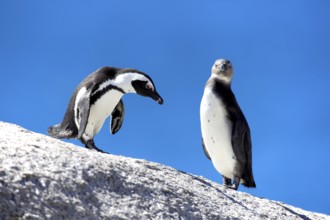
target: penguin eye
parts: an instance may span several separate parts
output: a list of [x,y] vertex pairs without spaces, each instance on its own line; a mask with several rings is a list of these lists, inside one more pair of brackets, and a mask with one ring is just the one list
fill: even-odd
[[146,84],[145,88],[148,90],[151,90],[152,88],[153,87],[149,84]]

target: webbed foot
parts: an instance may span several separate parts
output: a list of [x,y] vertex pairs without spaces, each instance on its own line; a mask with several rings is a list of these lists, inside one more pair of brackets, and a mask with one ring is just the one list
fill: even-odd
[[224,176],[223,177],[223,182],[225,187],[230,189],[237,190],[239,186],[240,180],[240,178],[235,176],[234,178],[234,182],[233,185],[231,179]]
[[107,153],[103,151],[97,147],[96,146],[93,140],[93,139],[89,140],[85,142],[85,147],[91,150],[98,151],[96,152]]

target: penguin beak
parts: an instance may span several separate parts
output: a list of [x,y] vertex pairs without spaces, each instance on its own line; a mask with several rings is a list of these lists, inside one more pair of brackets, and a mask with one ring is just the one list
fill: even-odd
[[232,65],[230,61],[227,61],[223,63],[222,67],[221,67],[223,71],[227,71],[228,69],[232,67]]
[[150,97],[154,100],[159,104],[163,104],[163,100],[161,96],[156,92],[158,91],[154,91],[151,95],[150,93]]

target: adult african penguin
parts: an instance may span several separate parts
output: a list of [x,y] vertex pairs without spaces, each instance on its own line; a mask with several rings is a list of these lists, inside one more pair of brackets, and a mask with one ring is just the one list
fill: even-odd
[[247,122],[243,114],[231,89],[231,83],[233,75],[233,68],[230,60],[221,59],[217,59],[212,68],[212,73],[206,84],[200,107],[200,116],[203,148],[206,155],[212,162],[217,171],[222,174],[224,186],[236,190],[241,183],[247,187],[256,187],[252,170],[252,146],[250,130]]
[[74,138],[78,139],[84,144],[86,148],[102,152],[95,144],[93,138],[101,129],[106,118],[111,115],[110,133],[114,134],[119,131],[122,125],[124,117],[124,105],[122,99],[122,95],[129,93],[136,93],[143,96],[150,97],[161,105],[164,101],[158,93],[152,79],[146,74],[136,69],[107,67],[103,67],[98,69],[85,78],[76,88],[70,100],[62,122],[48,128],[49,135],[56,138]]

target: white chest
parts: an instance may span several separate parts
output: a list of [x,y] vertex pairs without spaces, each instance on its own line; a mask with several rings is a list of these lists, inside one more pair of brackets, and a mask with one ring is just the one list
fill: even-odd
[[201,102],[200,111],[201,129],[204,142],[206,148],[217,171],[229,178],[233,178],[233,172],[235,167],[236,161],[234,153],[232,147],[231,140],[232,124],[228,118],[226,110],[222,102],[219,98],[215,96],[211,89],[206,88]]
[[102,96],[91,106],[87,126],[85,130],[85,134],[91,137],[92,137],[99,132],[102,127],[104,122],[106,119],[112,112],[124,94],[116,90],[110,90],[110,91],[106,93]]

